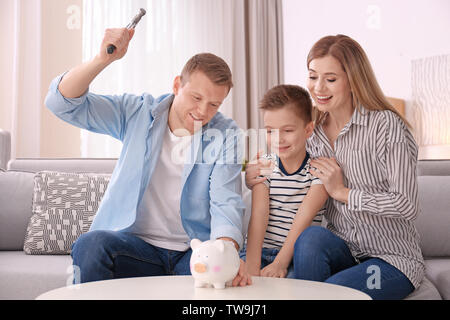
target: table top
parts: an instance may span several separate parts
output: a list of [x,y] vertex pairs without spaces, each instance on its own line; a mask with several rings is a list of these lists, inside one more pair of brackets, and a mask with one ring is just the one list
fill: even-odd
[[252,285],[241,287],[228,287],[224,289],[204,288],[195,288],[193,276],[159,276],[155,277],[147,277],[127,278],[92,282],[64,287],[47,292],[36,298],[40,300],[371,300],[368,295],[358,290],[336,285],[311,281],[281,278],[252,277]]

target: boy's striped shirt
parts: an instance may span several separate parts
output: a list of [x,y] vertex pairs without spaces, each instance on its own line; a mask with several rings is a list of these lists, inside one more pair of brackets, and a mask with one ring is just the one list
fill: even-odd
[[[287,236],[300,205],[312,185],[317,184],[323,184],[320,180],[309,173],[310,160],[308,152],[303,162],[297,171],[292,174],[288,174],[284,168],[278,157],[278,164],[269,178],[264,183],[269,189],[269,219],[263,244],[263,248],[281,248]],[[323,212],[321,209],[315,217],[313,221],[313,225],[321,225]]]

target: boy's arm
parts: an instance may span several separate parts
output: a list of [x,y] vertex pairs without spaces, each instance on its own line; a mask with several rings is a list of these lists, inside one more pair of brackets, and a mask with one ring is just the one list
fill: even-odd
[[316,184],[312,186],[303,200],[298,210],[292,226],[284,243],[274,262],[279,263],[280,266],[287,269],[293,257],[295,243],[300,234],[309,226],[317,213],[323,206],[328,198],[328,194],[323,184]]
[[265,184],[261,183],[254,186],[252,190],[252,207],[250,220],[249,224],[247,246],[246,263],[248,272],[252,275],[259,275],[261,263],[261,251],[268,223],[269,211],[269,189]]

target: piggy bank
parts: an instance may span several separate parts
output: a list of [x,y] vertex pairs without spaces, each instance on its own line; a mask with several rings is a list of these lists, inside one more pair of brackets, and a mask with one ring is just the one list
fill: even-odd
[[210,240],[203,242],[197,239],[193,239],[190,243],[192,249],[192,253],[190,261],[190,266],[191,272],[195,280],[195,287],[203,287],[212,286],[217,289],[224,289],[226,284],[230,285],[232,281],[237,274],[240,266],[240,259],[237,251],[233,243],[229,241],[219,240]]

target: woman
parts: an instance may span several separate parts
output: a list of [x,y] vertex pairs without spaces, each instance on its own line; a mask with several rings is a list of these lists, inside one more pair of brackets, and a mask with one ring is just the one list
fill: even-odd
[[[361,290],[375,299],[403,299],[421,284],[424,274],[424,261],[419,245],[419,237],[414,222],[419,210],[416,172],[417,146],[405,120],[387,101],[376,80],[366,54],[357,42],[347,36],[338,35],[321,38],[312,48],[307,59],[309,75],[307,86],[317,108],[314,133],[308,141],[307,149],[311,156],[312,175],[321,179],[330,197],[326,204],[327,228],[312,226],[306,229],[296,241],[294,267],[296,278],[337,284]],[[247,166],[246,183],[249,188],[265,179],[258,177],[260,164]]]

